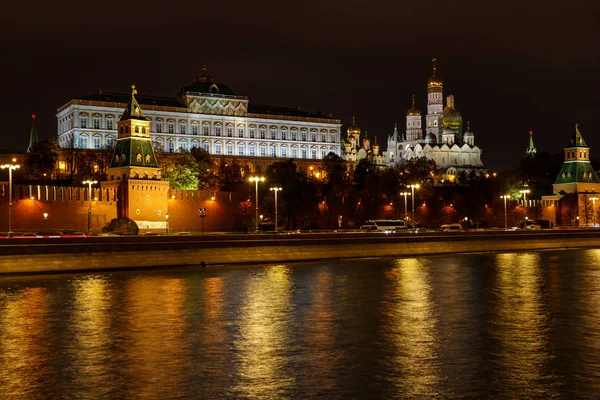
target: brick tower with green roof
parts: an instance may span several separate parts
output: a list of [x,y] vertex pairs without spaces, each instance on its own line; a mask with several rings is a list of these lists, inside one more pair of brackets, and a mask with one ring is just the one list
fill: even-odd
[[150,133],[150,119],[144,116],[143,112],[135,97],[137,92],[133,85],[131,97],[117,125],[118,136],[108,173],[109,180],[101,183],[103,188],[114,189],[117,197],[117,213],[119,217],[127,217],[137,222],[139,228],[149,230],[166,228],[168,211],[168,198],[169,182],[161,180],[161,172],[153,148]]
[[590,162],[590,151],[579,130],[579,126],[575,125],[575,131],[572,135],[567,147],[563,148],[565,157],[563,166],[553,186],[554,193],[582,193],[591,192],[600,193],[600,180],[594,170]]

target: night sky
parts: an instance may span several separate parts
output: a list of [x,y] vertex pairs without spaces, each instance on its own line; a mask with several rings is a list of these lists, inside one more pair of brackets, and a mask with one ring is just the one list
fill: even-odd
[[533,129],[537,150],[558,153],[567,143],[577,121],[594,157],[600,157],[599,118],[600,7],[597,2],[531,1],[381,1],[325,0],[296,2],[254,2],[216,1],[138,2],[22,1],[3,4],[0,19],[1,76],[0,119],[2,128],[0,148],[21,150],[27,147],[31,112],[38,114],[38,132],[42,140],[57,135],[56,110],[72,98],[103,90],[127,92],[134,82],[140,94],[174,97],[206,64],[211,75],[254,103],[294,106],[310,111],[330,112],[343,122],[344,136],[353,112],[361,129],[377,137],[383,149],[396,121],[402,127],[413,92],[424,115],[426,110],[426,82],[431,73],[431,58],[437,57],[445,95],[453,94],[464,122],[470,120],[476,144],[483,149],[483,162],[491,169],[505,169],[517,163],[528,146],[528,131]]

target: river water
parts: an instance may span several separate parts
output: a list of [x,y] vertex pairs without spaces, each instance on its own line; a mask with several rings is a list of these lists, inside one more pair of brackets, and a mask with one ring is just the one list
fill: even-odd
[[465,398],[600,398],[600,250],[566,250],[558,251],[353,260],[234,268],[219,267],[190,270],[161,270],[25,277],[0,277],[0,398],[5,399],[174,399],[197,398],[214,399],[335,398],[342,399]]

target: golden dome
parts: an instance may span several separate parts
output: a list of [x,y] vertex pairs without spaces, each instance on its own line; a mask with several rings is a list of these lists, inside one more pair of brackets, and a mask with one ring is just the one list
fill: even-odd
[[353,135],[360,135],[361,131],[361,130],[357,125],[356,127],[355,117],[353,114],[352,119],[352,125],[347,129],[347,133],[349,137]]
[[412,98],[412,107],[411,109],[407,111],[406,115],[409,116],[421,116],[421,112],[415,105],[415,96],[413,93]]
[[428,79],[428,87],[441,86],[442,86],[442,79],[437,74],[437,59],[434,58],[432,61],[433,65],[433,72],[432,76]]

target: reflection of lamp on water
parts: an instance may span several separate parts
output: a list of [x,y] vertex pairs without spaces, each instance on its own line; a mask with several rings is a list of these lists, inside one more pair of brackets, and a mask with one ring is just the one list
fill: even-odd
[[166,226],[166,234],[170,233],[169,232],[169,217],[168,212],[165,216],[166,223],[165,228]]
[[505,225],[505,229],[507,229],[507,199],[511,196],[507,195],[502,195],[504,196],[500,196],[503,200],[504,198],[504,215]]
[[410,186],[412,190],[412,220],[413,228],[415,225],[415,205],[414,207],[415,196],[414,192],[416,188],[417,190],[421,187],[420,186],[419,184],[413,184],[415,185],[410,185]]
[[92,210],[92,185],[97,183],[97,181],[86,180],[81,183],[89,185],[88,186],[88,199],[89,203],[88,220],[88,233],[91,233]]
[[250,177],[249,180],[251,182],[255,182],[256,202],[255,206],[256,226],[256,232],[260,231],[259,230],[259,216],[258,211],[259,213],[258,202],[258,185],[259,181],[264,183],[265,179],[264,177]]
[[280,187],[272,187],[271,186],[270,191],[273,191],[275,194],[275,222],[274,220],[275,228],[276,233],[278,230],[278,204],[277,198],[278,192],[282,190],[282,188]]
[[47,230],[47,219],[49,214],[47,213],[43,213],[44,220],[45,230]]

